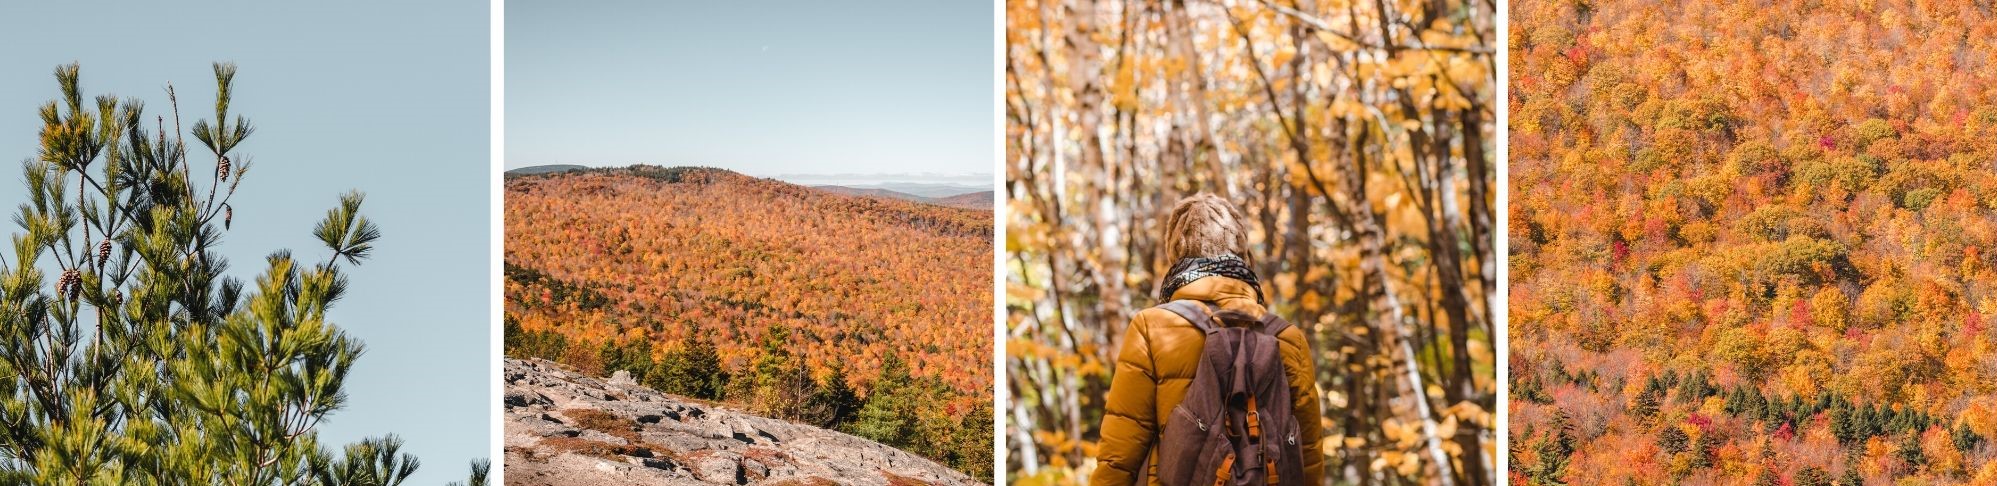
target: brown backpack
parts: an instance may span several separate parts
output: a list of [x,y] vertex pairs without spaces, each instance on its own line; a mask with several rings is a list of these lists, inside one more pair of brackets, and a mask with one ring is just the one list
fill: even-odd
[[1159,438],[1156,471],[1159,482],[1166,485],[1304,485],[1302,448],[1277,336],[1292,325],[1269,312],[1259,319],[1238,311],[1222,310],[1201,301],[1179,300],[1159,306],[1186,319],[1206,335],[1200,361],[1183,401],[1175,407]]

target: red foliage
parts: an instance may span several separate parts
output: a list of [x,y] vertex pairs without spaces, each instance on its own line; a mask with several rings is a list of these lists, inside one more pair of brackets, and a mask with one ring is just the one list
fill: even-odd
[[1563,52],[1569,61],[1577,65],[1582,65],[1587,61],[1589,49],[1584,45],[1576,44]]
[[1802,299],[1798,299],[1793,302],[1790,311],[1789,321],[1791,329],[1801,330],[1805,329],[1814,323],[1807,301]]
[[1688,424],[1693,425],[1703,431],[1707,430],[1712,426],[1713,422],[1711,418],[1707,417],[1702,414],[1694,412],[1688,415],[1685,420]]

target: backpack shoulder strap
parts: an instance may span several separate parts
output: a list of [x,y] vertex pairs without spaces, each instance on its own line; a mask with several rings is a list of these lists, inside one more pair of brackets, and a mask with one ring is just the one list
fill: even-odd
[[1212,308],[1206,303],[1190,300],[1177,300],[1157,306],[1171,312],[1190,322],[1196,328],[1203,332],[1211,333],[1215,327],[1211,324],[1212,315]]
[[1260,329],[1266,334],[1272,336],[1280,336],[1281,333],[1293,326],[1288,321],[1278,316],[1272,311],[1265,311],[1264,316],[1260,319],[1261,323]]

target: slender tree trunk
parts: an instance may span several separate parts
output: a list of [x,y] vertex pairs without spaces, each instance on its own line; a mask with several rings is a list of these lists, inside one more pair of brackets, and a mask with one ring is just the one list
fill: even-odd
[[1356,202],[1351,213],[1355,235],[1361,247],[1361,270],[1368,275],[1366,294],[1372,302],[1370,306],[1377,311],[1385,308],[1381,330],[1392,335],[1392,340],[1397,341],[1403,363],[1409,396],[1414,399],[1428,451],[1438,470],[1437,480],[1445,486],[1454,486],[1455,476],[1450,458],[1442,446],[1442,440],[1437,434],[1437,422],[1420,375],[1420,368],[1411,344],[1404,311],[1398,299],[1388,286],[1390,279],[1386,272],[1384,235],[1372,206],[1367,200],[1364,178],[1367,173],[1362,157],[1352,157],[1344,179],[1348,194],[1352,194]]

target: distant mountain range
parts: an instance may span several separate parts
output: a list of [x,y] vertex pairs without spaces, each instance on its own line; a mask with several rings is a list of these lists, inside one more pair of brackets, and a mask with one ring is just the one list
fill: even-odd
[[972,209],[992,210],[994,208],[993,201],[994,191],[984,191],[934,199],[937,203],[942,205]]
[[[804,184],[819,188],[836,187],[867,191],[883,191],[926,198],[944,198],[978,192],[990,192],[992,188],[989,182],[982,184],[935,183],[921,182],[882,182],[867,184]],[[801,183],[794,180],[784,180],[788,182]]]
[[923,192],[936,195],[921,195],[880,187],[858,187],[829,185],[813,186],[813,188],[830,192],[849,195],[883,197],[917,202],[970,209],[979,209],[988,210],[993,208],[993,191],[971,188],[972,192],[965,192],[960,188],[953,188],[947,191],[942,188],[932,188]]
[[899,182],[923,182],[932,183],[983,186],[994,179],[991,173],[944,173],[922,172],[920,173],[850,173],[828,174],[779,174],[769,178],[809,185],[864,185],[870,183]]

